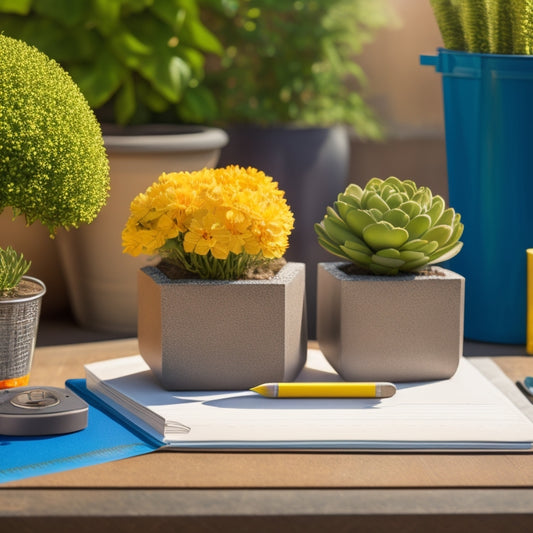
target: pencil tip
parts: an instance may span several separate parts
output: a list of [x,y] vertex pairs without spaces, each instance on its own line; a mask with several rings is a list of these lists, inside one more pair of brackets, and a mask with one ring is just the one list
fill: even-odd
[[269,397],[270,395],[270,384],[261,384],[250,389],[250,390],[259,394],[263,396]]

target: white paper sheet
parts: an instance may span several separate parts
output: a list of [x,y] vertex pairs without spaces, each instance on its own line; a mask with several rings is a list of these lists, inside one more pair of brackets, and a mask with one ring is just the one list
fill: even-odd
[[[161,388],[140,355],[88,364],[86,370],[88,388],[143,429],[171,446],[207,449],[247,448],[320,449],[479,449],[531,449],[533,441],[533,424],[511,401],[463,357],[454,378],[441,381],[397,384],[398,391],[392,398],[383,399],[268,399],[249,391],[170,392]],[[299,381],[334,381],[340,379],[318,350],[309,350],[307,363]]]

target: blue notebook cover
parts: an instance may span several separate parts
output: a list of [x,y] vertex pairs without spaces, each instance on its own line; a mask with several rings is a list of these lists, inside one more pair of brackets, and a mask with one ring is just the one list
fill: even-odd
[[0,436],[0,483],[69,470],[149,453],[161,447],[163,443],[130,425],[119,415],[108,410],[107,406],[87,389],[85,379],[67,380],[67,387],[84,399],[89,404],[88,425],[84,430],[64,435],[31,437],[22,437]]

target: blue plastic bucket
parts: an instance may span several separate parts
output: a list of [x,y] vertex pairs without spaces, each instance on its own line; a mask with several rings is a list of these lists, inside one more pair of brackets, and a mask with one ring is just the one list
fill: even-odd
[[450,268],[465,276],[465,337],[488,342],[524,344],[526,340],[526,249],[533,246],[533,56],[479,54],[438,49],[438,56],[421,56],[421,64],[434,66],[442,77],[450,206],[460,213],[465,226],[462,251],[449,264]]

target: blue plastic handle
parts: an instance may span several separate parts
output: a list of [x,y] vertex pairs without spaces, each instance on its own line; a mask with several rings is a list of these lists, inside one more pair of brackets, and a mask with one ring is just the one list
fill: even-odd
[[427,66],[434,66],[436,67],[438,59],[438,55],[421,55],[420,58],[420,65]]

